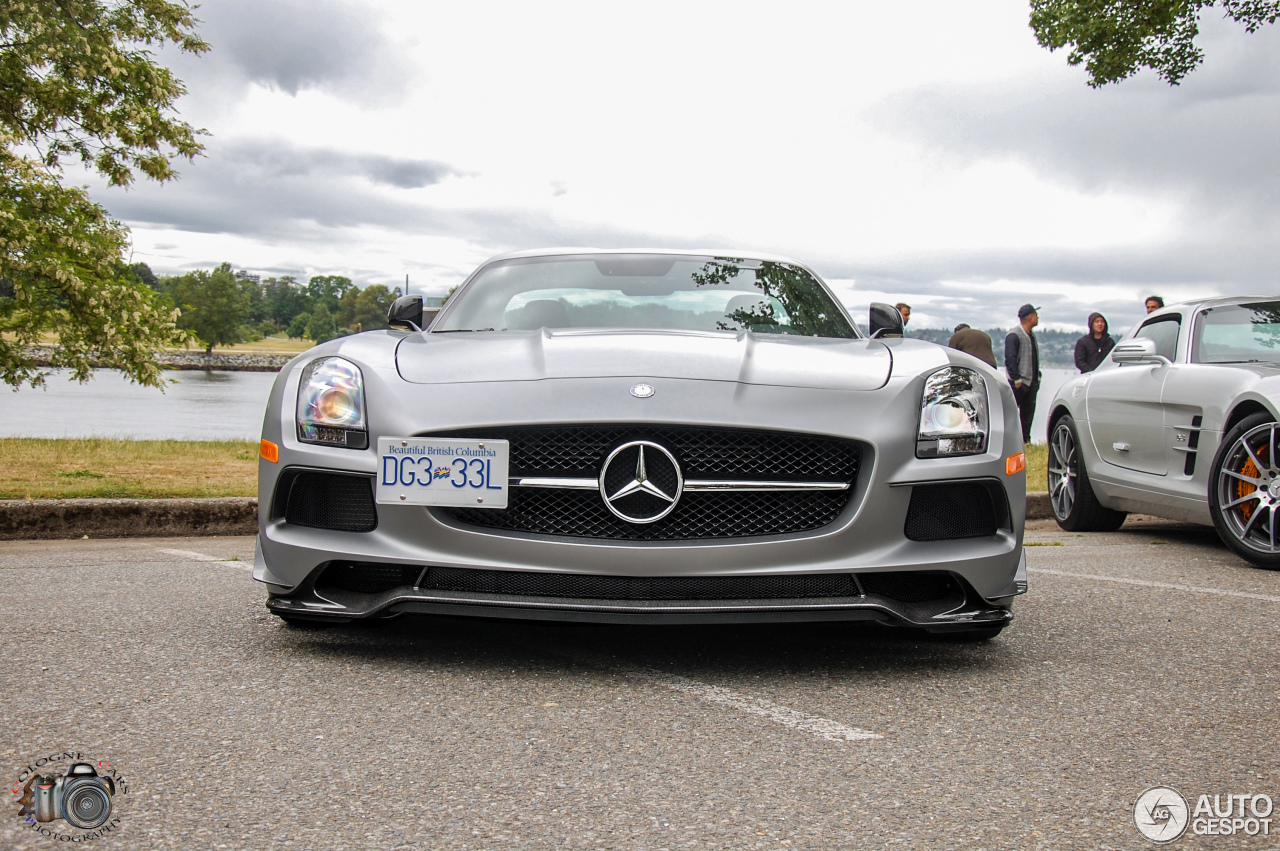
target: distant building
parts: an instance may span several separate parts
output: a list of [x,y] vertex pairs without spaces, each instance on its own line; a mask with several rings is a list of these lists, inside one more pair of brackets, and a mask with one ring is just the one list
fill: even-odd
[[236,280],[250,280],[256,285],[260,285],[261,281],[261,275],[259,274],[251,273],[245,270],[238,270],[233,273]]
[[441,308],[445,302],[446,296],[424,296],[424,308]]

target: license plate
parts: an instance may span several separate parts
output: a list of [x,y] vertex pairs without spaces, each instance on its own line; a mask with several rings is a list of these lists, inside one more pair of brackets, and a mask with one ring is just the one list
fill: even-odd
[[383,438],[378,441],[379,469],[375,500],[380,503],[503,509],[507,507],[508,491],[509,441],[442,438]]

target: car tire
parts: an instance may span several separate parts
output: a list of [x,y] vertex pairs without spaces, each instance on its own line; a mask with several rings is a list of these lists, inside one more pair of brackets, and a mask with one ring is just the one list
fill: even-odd
[[1267,414],[1260,412],[1245,418],[1225,435],[1214,457],[1209,482],[1209,507],[1216,531],[1228,548],[1255,566],[1275,570],[1280,568],[1280,523],[1277,518],[1280,502],[1280,462],[1276,459],[1279,425]]
[[1116,531],[1123,523],[1127,513],[1105,507],[1098,500],[1091,486],[1080,448],[1081,444],[1073,418],[1067,413],[1056,419],[1049,430],[1048,453],[1048,482],[1051,510],[1056,521],[1063,530],[1084,532],[1097,531]]

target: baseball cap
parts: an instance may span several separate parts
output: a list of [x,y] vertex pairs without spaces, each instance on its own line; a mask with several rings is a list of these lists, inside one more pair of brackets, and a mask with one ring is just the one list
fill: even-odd
[[1017,313],[1018,318],[1022,319],[1033,313],[1038,313],[1039,308],[1029,303],[1020,307]]

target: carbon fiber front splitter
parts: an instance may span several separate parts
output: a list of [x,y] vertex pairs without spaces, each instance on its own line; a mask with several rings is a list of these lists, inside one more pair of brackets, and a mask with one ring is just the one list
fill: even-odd
[[698,624],[839,621],[876,621],[946,633],[1003,626],[1013,620],[1011,607],[986,602],[961,581],[957,592],[943,599],[907,603],[874,593],[854,597],[751,600],[604,600],[522,596],[433,590],[403,586],[379,593],[363,593],[333,588],[318,590],[310,581],[288,596],[269,596],[267,606],[273,613],[289,619],[335,622],[380,618],[409,613],[512,619],[638,624]]

